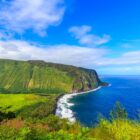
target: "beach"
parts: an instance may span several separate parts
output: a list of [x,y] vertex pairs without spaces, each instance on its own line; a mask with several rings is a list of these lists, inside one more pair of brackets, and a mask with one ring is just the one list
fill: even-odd
[[87,91],[83,92],[76,93],[66,94],[64,95],[60,98],[59,99],[57,102],[57,106],[55,115],[61,118],[65,118],[69,120],[71,122],[75,122],[76,120],[76,118],[74,116],[74,112],[69,108],[75,104],[69,103],[69,100],[74,96],[80,95],[81,94],[85,94],[87,93],[96,91],[100,89],[101,87],[100,85],[99,87],[92,90]]

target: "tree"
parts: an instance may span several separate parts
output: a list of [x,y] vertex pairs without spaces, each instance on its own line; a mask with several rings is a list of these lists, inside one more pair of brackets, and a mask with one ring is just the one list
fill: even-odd
[[116,103],[113,109],[110,113],[111,118],[114,119],[126,119],[128,115],[126,110],[125,109],[121,104],[120,102],[116,102]]

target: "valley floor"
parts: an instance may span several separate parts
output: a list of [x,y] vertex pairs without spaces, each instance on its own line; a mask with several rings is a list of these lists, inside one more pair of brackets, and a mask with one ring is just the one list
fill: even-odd
[[12,118],[18,117],[19,119],[21,117],[25,119],[28,118],[33,117],[31,118],[36,117],[40,118],[48,116],[50,114],[54,113],[54,111],[56,107],[56,103],[58,98],[59,98],[60,94],[0,94],[0,120],[2,121],[3,119]]

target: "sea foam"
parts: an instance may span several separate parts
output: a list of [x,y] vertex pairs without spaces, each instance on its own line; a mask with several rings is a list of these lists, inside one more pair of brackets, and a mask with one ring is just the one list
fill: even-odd
[[69,120],[71,122],[75,122],[76,120],[76,118],[74,116],[74,112],[70,109],[74,104],[69,102],[70,99],[75,96],[85,93],[87,93],[99,90],[101,87],[101,86],[97,88],[86,92],[82,92],[78,93],[67,94],[63,96],[58,100],[57,104],[56,113],[55,112],[56,116],[57,116],[61,118],[65,118]]

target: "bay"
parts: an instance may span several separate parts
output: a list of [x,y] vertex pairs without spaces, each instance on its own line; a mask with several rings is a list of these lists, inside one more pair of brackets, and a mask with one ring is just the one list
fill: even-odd
[[93,126],[98,123],[99,118],[100,114],[105,117],[109,119],[109,114],[113,107],[115,103],[119,101],[125,108],[128,113],[128,117],[132,119],[139,119],[138,116],[140,113],[140,76],[102,76],[101,78],[102,80],[111,84],[111,86],[107,87],[103,87],[100,89],[96,91],[78,95],[70,99],[69,102],[70,103],[75,104],[69,108],[73,111],[74,117],[84,125],[87,126]]

